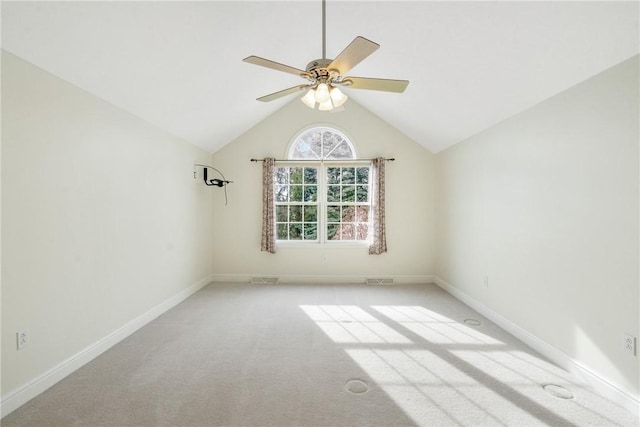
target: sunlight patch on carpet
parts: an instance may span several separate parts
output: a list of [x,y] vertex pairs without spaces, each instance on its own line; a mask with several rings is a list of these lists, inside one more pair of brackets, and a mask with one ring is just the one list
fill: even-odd
[[326,305],[301,305],[300,307],[318,326],[326,335],[336,343],[346,344],[351,343],[386,344],[412,344],[411,340],[356,306]]
[[430,342],[440,344],[475,344],[504,345],[503,343],[479,331],[475,328],[469,327],[445,316],[443,316],[421,307],[409,306],[372,306],[371,308],[377,311],[381,314]]
[[[613,422],[599,408],[605,401],[571,381],[571,375],[562,369],[532,354],[520,350],[496,338],[495,332],[476,319],[463,317],[458,321],[420,306],[398,305],[374,305],[367,307],[352,305],[302,305],[299,306],[334,343],[338,344],[363,371],[375,386],[389,396],[418,426],[428,419],[430,425],[580,425],[591,419],[600,419],[604,424]],[[361,380],[353,379],[344,384],[347,391],[357,394],[370,391],[370,385]],[[581,402],[568,387],[579,389]]]

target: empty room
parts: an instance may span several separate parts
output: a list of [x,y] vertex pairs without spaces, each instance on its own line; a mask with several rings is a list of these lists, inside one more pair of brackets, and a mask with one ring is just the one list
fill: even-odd
[[262,1],[1,1],[1,426],[281,426],[639,426],[640,368],[637,345],[640,334],[640,4],[636,1]]

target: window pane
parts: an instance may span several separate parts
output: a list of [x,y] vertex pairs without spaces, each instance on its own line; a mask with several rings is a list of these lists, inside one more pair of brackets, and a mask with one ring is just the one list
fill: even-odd
[[321,137],[321,132],[319,131],[314,131],[310,136],[310,137],[309,141],[314,154],[317,158],[322,158]]
[[351,167],[352,168],[342,168],[342,184],[354,184],[355,182],[355,168]]
[[339,202],[340,200],[340,188],[342,188],[338,185],[329,185],[327,189],[327,201],[330,202]]
[[288,197],[288,186],[284,185],[276,185],[275,188],[275,201],[278,202],[286,202]]
[[355,186],[343,186],[342,189],[342,202],[354,202],[355,200]]
[[356,190],[356,197],[358,202],[367,202],[368,200],[368,186],[357,185]]
[[340,216],[341,218],[340,211],[340,206],[327,206],[327,221],[330,222],[340,222]]
[[291,185],[290,188],[290,201],[293,202],[302,202],[303,198],[303,186],[301,185]]
[[276,227],[276,231],[277,239],[280,240],[288,240],[288,224],[284,223],[286,224],[277,224]]
[[317,182],[317,169],[315,168],[304,168],[304,183],[307,184],[316,184]]
[[355,229],[354,224],[349,223],[347,224],[342,224],[341,233],[341,240],[355,240]]
[[313,222],[313,223],[317,222],[317,207],[315,206],[305,206],[304,209],[304,221],[307,222]]
[[317,156],[312,152],[311,147],[308,142],[304,141],[302,141],[296,145],[295,148],[293,155],[294,158],[317,158]]
[[276,206],[276,222],[287,222],[288,220],[288,206]]
[[356,182],[359,184],[368,184],[369,180],[369,168],[360,167],[356,169]]
[[354,222],[355,220],[355,207],[353,206],[343,206],[342,209],[342,222]]
[[337,139],[337,135],[331,132],[324,131],[322,135],[323,158],[327,158],[327,154],[328,156],[339,141]]
[[291,205],[293,206],[290,206],[289,214],[290,212],[290,217],[289,221],[292,222],[301,222],[302,220],[302,206],[298,205]]
[[320,138],[320,132],[317,130],[310,130],[299,137],[294,146],[293,152],[291,154],[291,158],[298,159],[321,159],[321,153],[318,146],[318,142]]
[[276,168],[275,173],[275,182],[279,184],[284,184],[288,183],[288,176],[289,172],[288,168]]
[[290,183],[293,184],[302,184],[303,170],[303,168],[302,168],[296,167],[298,168],[290,168]]
[[358,206],[357,209],[357,214],[356,221],[360,223],[367,223],[369,219],[369,207],[367,206]]
[[367,240],[368,238],[368,224],[357,224],[356,232],[356,239],[359,240]]
[[292,240],[302,240],[302,224],[298,223],[294,224],[289,224],[289,239]]
[[336,159],[350,159],[355,157],[353,152],[350,146],[343,140],[337,147],[333,149],[327,158]]
[[313,185],[305,185],[304,188],[304,201],[307,202],[313,202],[317,201],[317,186]]
[[340,224],[328,224],[327,227],[327,239],[330,240],[340,240]]
[[304,224],[304,239],[307,240],[317,240],[317,224]]
[[340,168],[338,167],[331,167],[327,168],[327,183],[330,184],[339,184],[340,182]]

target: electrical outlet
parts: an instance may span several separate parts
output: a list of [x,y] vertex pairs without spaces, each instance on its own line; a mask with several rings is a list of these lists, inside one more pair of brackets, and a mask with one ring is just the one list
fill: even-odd
[[624,334],[624,349],[627,353],[628,352],[634,356],[636,355],[636,338],[633,336],[628,334]]
[[29,343],[29,332],[26,330],[21,330],[23,331],[18,331],[16,335],[17,339],[17,349],[20,350],[27,346]]

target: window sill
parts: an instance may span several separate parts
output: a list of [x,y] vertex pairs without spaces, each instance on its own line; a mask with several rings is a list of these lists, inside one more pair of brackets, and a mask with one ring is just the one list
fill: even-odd
[[338,241],[324,242],[324,243],[316,241],[276,241],[276,246],[282,248],[295,248],[299,249],[306,248],[320,248],[324,249],[331,248],[367,248],[370,246],[370,242],[364,241]]

